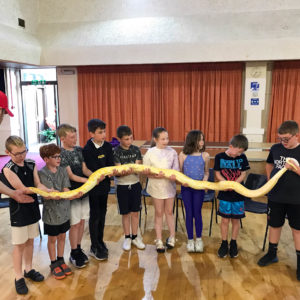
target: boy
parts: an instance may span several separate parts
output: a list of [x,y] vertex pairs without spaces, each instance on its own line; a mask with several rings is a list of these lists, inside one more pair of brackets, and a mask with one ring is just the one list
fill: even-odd
[[[83,171],[86,167],[83,159],[82,148],[76,145],[77,141],[77,135],[76,128],[68,124],[61,124],[56,131],[62,143],[61,154],[61,166],[65,167],[69,176],[72,190],[77,188],[87,181],[87,179],[84,175]],[[84,268],[89,261],[88,258],[81,248],[81,243],[84,231],[85,220],[89,218],[89,202],[88,195],[84,195],[82,198],[71,200],[71,210],[70,223],[71,227],[69,233],[70,244],[71,246],[70,261],[76,268]]]
[[[127,251],[131,250],[131,243],[135,245],[139,249],[145,249],[145,246],[140,237],[137,237],[139,218],[139,213],[141,209],[141,186],[138,174],[129,174],[128,176],[116,177],[117,195],[119,211],[122,216],[122,221],[125,238],[123,245],[123,249]],[[117,127],[117,137],[120,143],[120,145],[115,148],[114,155],[114,161],[116,166],[124,164],[134,163],[139,164],[143,163],[141,153],[138,147],[132,145],[133,137],[131,129],[125,125]],[[131,229],[132,235],[130,235],[130,227]]]
[[[110,187],[110,178],[107,177],[91,190],[89,194],[90,212],[89,226],[91,242],[90,255],[98,260],[106,260],[108,257],[108,250],[103,240],[104,227],[107,208],[107,200]],[[112,148],[111,144],[105,141],[106,133],[105,131],[106,125],[101,119],[91,119],[88,123],[88,128],[91,138],[87,142],[83,149],[83,155],[86,166],[89,170],[87,174],[88,176],[98,169],[114,165]]]
[[[18,294],[28,294],[28,289],[23,277],[39,282],[44,280],[44,276],[32,268],[33,246],[33,239],[39,235],[39,227],[38,222],[40,219],[40,213],[38,201],[36,195],[31,195],[32,203],[23,203],[10,199],[10,204],[9,208],[10,212],[13,252],[13,264],[16,277],[15,280],[15,287]],[[29,192],[26,187],[35,186],[43,190],[48,191],[48,189],[40,182],[34,160],[25,159],[26,157],[27,150],[23,141],[19,136],[11,136],[5,141],[6,153],[12,158],[2,169],[4,182],[9,188],[21,190],[24,192]],[[22,264],[24,258],[25,268],[24,275],[22,272]]]
[[[55,279],[62,279],[72,274],[71,269],[66,265],[63,257],[64,251],[66,233],[70,227],[70,203],[69,199],[62,199],[58,200],[54,199],[48,199],[44,201],[43,210],[44,234],[48,235],[48,251],[51,262],[50,266],[51,272]],[[42,183],[49,188],[62,192],[69,191],[70,181],[66,169],[60,166],[60,148],[54,144],[51,144],[40,147],[40,155],[47,165],[39,171],[39,176]],[[56,255],[56,246],[57,248],[57,258]]]
[[[236,192],[231,190],[226,191],[220,191],[218,195],[219,203],[219,207],[218,214],[222,217],[220,226],[222,241],[220,248],[218,250],[218,256],[221,258],[225,258],[228,253],[228,228],[231,220],[232,225],[232,231],[229,252],[230,257],[233,258],[238,256],[238,250],[236,240],[238,236],[240,225],[240,219],[245,217],[244,210],[244,197]],[[242,153],[248,149],[248,139],[243,135],[239,134],[234,136],[230,141],[228,149],[224,152],[216,154],[214,168],[217,180],[222,181],[226,180],[231,181],[235,181],[242,184],[246,176],[246,170],[250,169],[247,157]]]
[[285,221],[285,217],[287,216],[292,232],[297,256],[297,270],[296,275],[298,280],[300,280],[300,197],[300,170],[299,165],[296,170],[286,163],[286,158],[289,157],[293,158],[300,162],[300,146],[298,141],[299,135],[299,129],[298,124],[294,121],[285,121],[280,126],[278,130],[278,137],[279,143],[275,144],[271,147],[269,155],[267,159],[266,170],[268,180],[269,179],[285,166],[289,170],[280,178],[278,182],[268,195],[268,209],[269,235],[269,248],[267,254],[262,257],[258,262],[258,266],[266,266],[276,262],[278,262],[277,253],[277,249],[282,227]]

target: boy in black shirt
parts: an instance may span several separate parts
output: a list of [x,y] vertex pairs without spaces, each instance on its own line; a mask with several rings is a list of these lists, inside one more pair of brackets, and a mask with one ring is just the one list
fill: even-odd
[[[107,200],[110,187],[110,178],[106,177],[96,186],[89,192],[90,214],[89,225],[91,244],[90,255],[98,260],[104,260],[108,258],[108,250],[103,240],[104,227],[107,208]],[[113,153],[111,144],[105,141],[106,133],[105,131],[106,125],[101,119],[91,119],[88,123],[88,128],[91,138],[87,142],[83,149],[83,155],[86,166],[89,170],[90,174],[86,174],[88,176],[98,169],[114,165]]]
[[277,248],[280,237],[282,227],[285,221],[285,217],[287,216],[292,232],[294,240],[297,257],[297,279],[300,280],[300,169],[298,165],[295,171],[293,167],[286,163],[286,158],[293,158],[300,162],[300,145],[298,141],[299,133],[299,129],[298,124],[294,121],[284,121],[278,129],[278,137],[279,143],[272,146],[267,160],[266,171],[268,179],[275,175],[278,171],[284,167],[289,169],[279,180],[272,190],[268,193],[268,220],[270,228],[269,231],[269,246],[268,253],[261,258],[258,262],[258,265],[265,266],[278,262],[277,253]]
[[[131,244],[133,244],[139,249],[144,249],[145,246],[141,238],[137,236],[138,229],[139,215],[141,208],[141,186],[138,174],[126,174],[121,174],[127,176],[115,177],[117,188],[117,195],[119,211],[122,216],[122,221],[125,238],[123,245],[123,249],[128,252],[131,248]],[[115,166],[126,164],[142,164],[142,156],[138,147],[133,145],[133,135],[131,130],[127,125],[118,126],[117,135],[120,145],[115,148],[114,153]]]
[[[238,250],[236,240],[238,236],[240,225],[240,219],[245,217],[244,210],[244,197],[236,192],[231,190],[226,191],[220,191],[218,195],[219,203],[219,208],[218,213],[222,218],[220,227],[221,231],[222,242],[217,255],[222,258],[226,257],[228,253],[228,228],[231,220],[232,225],[232,231],[229,252],[231,258],[238,257]],[[248,139],[243,135],[238,134],[231,139],[228,149],[224,152],[217,154],[215,158],[214,170],[216,171],[216,178],[220,181],[228,180],[229,181],[235,181],[243,184],[243,181],[246,176],[246,170],[250,169],[246,155],[242,153],[248,149]]]

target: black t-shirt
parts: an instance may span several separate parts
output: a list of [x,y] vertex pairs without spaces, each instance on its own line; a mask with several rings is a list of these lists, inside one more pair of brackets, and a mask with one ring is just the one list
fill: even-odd
[[[15,226],[17,227],[30,225],[35,223],[40,220],[40,212],[37,197],[35,194],[32,194],[31,197],[35,199],[33,203],[19,203],[13,199],[10,199],[10,212],[11,226]],[[24,166],[19,166],[10,160],[4,167],[9,169],[17,175],[22,182],[24,186],[29,187],[34,187],[34,180],[33,173],[35,165],[34,161],[27,159],[24,162]],[[15,190],[3,174],[3,182],[5,184],[10,188]],[[2,168],[2,173],[4,172]]]
[[[83,157],[82,152],[82,148],[78,146],[75,146],[73,150],[67,150],[63,148],[61,148],[61,166],[64,167],[70,166],[72,173],[76,175],[81,177],[85,177],[82,170],[82,164],[84,160]],[[70,180],[72,190],[77,188],[81,186],[83,183]]]
[[[219,171],[224,178],[229,181],[234,181],[241,175],[242,171],[245,171],[251,168],[250,167],[247,158],[245,154],[233,158],[229,156],[224,152],[223,152],[216,155],[215,158],[214,170]],[[220,191],[218,195],[218,199],[227,201],[232,202],[242,201],[246,198],[234,191]],[[243,184],[245,183],[240,183]]]
[[[282,203],[296,204],[300,204],[300,176],[294,172],[287,170],[283,175],[278,181],[277,183],[269,193],[268,198],[270,201]],[[300,145],[293,149],[287,149],[281,144],[276,144],[271,147],[270,152],[267,159],[267,163],[274,164],[274,167],[271,173],[272,178],[277,172],[283,168],[286,162],[286,158],[290,157],[295,159],[300,163]]]

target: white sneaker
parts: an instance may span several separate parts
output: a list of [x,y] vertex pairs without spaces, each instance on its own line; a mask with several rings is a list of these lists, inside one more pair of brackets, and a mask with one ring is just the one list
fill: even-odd
[[131,249],[131,240],[132,242],[131,238],[125,238],[125,239],[123,243],[123,250],[128,251]]
[[189,239],[187,243],[187,252],[195,252],[195,243],[193,239]]
[[167,237],[166,244],[167,248],[170,249],[174,248],[175,244],[175,237],[169,237],[168,239]]
[[137,248],[142,250],[145,249],[145,245],[140,237],[136,237],[136,238],[132,240],[132,244],[136,246]]
[[165,248],[163,244],[162,240],[158,239],[155,240],[156,245],[156,249],[158,253],[163,253],[165,252]]
[[202,238],[197,238],[195,244],[195,251],[198,252],[203,252],[204,245],[203,244]]

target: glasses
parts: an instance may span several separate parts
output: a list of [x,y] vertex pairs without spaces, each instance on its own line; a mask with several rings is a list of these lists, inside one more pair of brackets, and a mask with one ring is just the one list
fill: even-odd
[[18,158],[22,157],[22,156],[27,154],[28,150],[29,149],[25,148],[27,149],[21,152],[15,153],[10,152],[12,155]]
[[293,135],[289,137],[285,137],[283,138],[277,137],[277,139],[279,142],[288,143],[290,140],[294,135]]
[[59,155],[53,155],[55,156],[50,156],[50,158],[53,158],[57,160],[57,159],[61,159],[61,156]]

